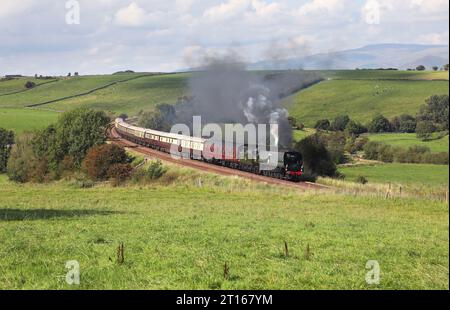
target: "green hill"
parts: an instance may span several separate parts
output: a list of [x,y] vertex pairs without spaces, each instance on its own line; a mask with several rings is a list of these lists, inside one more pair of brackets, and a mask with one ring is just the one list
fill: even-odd
[[[41,123],[43,127],[57,116],[50,116],[51,110],[59,112],[83,106],[119,113],[135,114],[142,110],[149,110],[160,102],[173,103],[186,92],[189,73],[173,74],[123,73],[124,74],[70,77],[62,77],[50,80],[27,77],[0,82],[0,109],[7,108],[0,117],[0,127],[11,126],[11,120],[5,116],[16,111],[14,123],[11,128],[21,131],[28,128],[34,128]],[[340,114],[348,114],[355,119],[366,122],[376,113],[382,113],[388,116],[394,116],[406,112],[414,115],[427,97],[434,94],[448,93],[448,72],[389,71],[383,70],[343,70],[339,71],[315,71],[327,80],[297,93],[285,100],[291,114],[310,127],[320,118],[332,118]],[[20,112],[12,109],[24,108],[31,106],[47,111],[39,113],[40,117],[30,122],[29,118],[30,112]],[[38,84],[35,88],[28,90],[24,87],[27,80]],[[255,74],[268,74],[264,71],[255,71]]]
[[299,92],[287,99],[285,103],[292,115],[309,127],[313,126],[317,120],[325,118],[332,119],[338,115],[347,114],[354,119],[363,122],[368,122],[376,113],[381,113],[388,117],[392,117],[404,113],[415,115],[427,97],[437,94],[448,94],[448,81],[410,80],[380,80],[370,79],[362,80],[358,79],[350,80],[334,79],[336,80],[327,80]]

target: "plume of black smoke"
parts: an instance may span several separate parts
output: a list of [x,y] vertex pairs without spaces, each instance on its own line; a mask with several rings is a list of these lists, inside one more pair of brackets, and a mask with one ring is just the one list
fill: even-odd
[[178,113],[180,122],[190,124],[194,115],[201,115],[203,123],[240,123],[244,125],[249,123],[258,124],[267,124],[276,123],[281,128],[276,132],[272,132],[276,141],[281,146],[290,146],[292,136],[287,117],[287,112],[279,106],[280,100],[274,101],[270,89],[264,85],[263,80],[257,74],[246,72],[244,63],[220,59],[210,63],[200,72],[195,74],[190,81],[190,91],[192,95],[192,100],[180,106]]
[[246,65],[234,55],[222,58],[210,58],[200,72],[195,72],[189,82],[190,90],[192,97],[177,106],[178,122],[192,125],[192,116],[201,115],[203,123],[216,123],[220,124],[231,123],[239,123],[245,125],[249,123],[258,124],[278,124],[278,131],[272,130],[272,134],[279,147],[285,148],[289,147],[292,141],[292,130],[288,120],[288,111],[281,106],[281,99],[301,88],[304,82],[302,75],[291,72],[285,73],[267,74],[246,71]]

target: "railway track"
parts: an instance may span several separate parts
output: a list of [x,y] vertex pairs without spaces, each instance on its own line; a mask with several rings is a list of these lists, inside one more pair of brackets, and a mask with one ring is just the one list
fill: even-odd
[[296,183],[289,181],[267,177],[255,174],[226,167],[209,164],[201,161],[186,159],[178,159],[174,158],[169,154],[158,151],[150,148],[144,147],[135,143],[122,138],[117,132],[114,127],[110,126],[107,131],[107,134],[110,142],[126,148],[131,148],[135,151],[141,154],[164,161],[200,170],[202,171],[214,173],[226,176],[237,176],[264,183],[286,186],[304,190],[311,189],[326,189],[330,188],[326,186],[308,182],[302,182]]

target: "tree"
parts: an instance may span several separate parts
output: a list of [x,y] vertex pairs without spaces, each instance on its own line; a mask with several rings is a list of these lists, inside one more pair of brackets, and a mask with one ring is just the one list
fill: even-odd
[[160,111],[157,111],[153,112],[145,112],[141,115],[137,124],[141,127],[147,128],[155,130],[166,131],[170,131],[170,128],[169,123],[164,117]]
[[14,132],[1,128],[0,129],[0,173],[2,173],[6,172],[7,165],[11,150],[12,147],[14,142]]
[[327,119],[324,119],[317,121],[315,126],[314,127],[315,129],[322,130],[329,130],[330,128],[330,121]]
[[130,177],[133,169],[132,168],[130,164],[129,164],[117,163],[119,164],[114,164],[109,167],[107,175],[112,181],[114,186],[118,186],[119,185]]
[[406,114],[402,114],[402,115],[394,117],[391,122],[392,127],[392,131],[396,132],[409,133],[414,133],[416,128],[416,120],[413,116]]
[[423,71],[427,68],[424,67],[426,66],[420,65],[416,67],[416,70],[419,71]]
[[17,182],[23,183],[28,182],[31,175],[31,171],[34,165],[39,161],[35,155],[32,143],[35,138],[35,134],[29,133],[25,133],[19,136],[18,136],[13,147],[12,147],[7,166],[7,173],[10,180]]
[[443,68],[444,68],[445,71],[449,71],[449,64],[445,64]]
[[80,75],[78,74],[80,73],[76,72],[75,71],[74,76],[78,77]]
[[391,125],[388,119],[383,116],[383,115],[380,114],[375,116],[371,122],[370,122],[368,127],[368,131],[372,133],[389,132],[391,131]]
[[50,149],[46,149],[52,152],[52,147],[55,153],[52,160],[59,162],[67,155],[72,157],[76,165],[80,164],[89,149],[94,146],[104,144],[106,140],[105,130],[110,121],[104,112],[84,108],[80,108],[63,114],[56,125],[55,130],[54,145],[49,145]]
[[156,108],[161,114],[164,119],[169,125],[171,127],[174,123],[175,122],[177,117],[175,108],[173,105],[165,103],[164,103],[156,105]]
[[314,134],[304,139],[297,143],[294,148],[302,154],[306,173],[311,176],[335,176],[337,173],[337,169],[332,157],[324,144],[321,140],[320,135]]
[[335,119],[331,125],[331,130],[336,131],[344,131],[347,125],[350,121],[350,119],[348,115],[343,115],[335,118]]
[[432,67],[433,71],[438,71],[439,69],[439,67],[438,66],[434,66]]
[[[426,104],[421,107],[417,117],[418,122],[426,121],[431,123],[436,130],[449,130],[449,95],[435,95],[430,97],[426,99]],[[429,125],[428,128],[432,128]]]
[[117,164],[128,164],[129,159],[124,149],[114,144],[102,144],[104,145],[95,146],[90,149],[83,161],[82,166],[83,169],[91,179],[95,181],[100,180],[105,180],[108,176],[113,177],[122,177],[125,169],[125,166],[118,166],[112,167]]
[[347,125],[345,129],[345,132],[350,135],[355,136],[365,133],[368,131],[366,127],[360,123],[359,123],[355,121],[351,120]]
[[416,132],[416,134],[418,138],[423,140],[424,141],[431,139],[432,135],[432,134],[435,130],[435,128],[432,122],[428,121],[421,121],[417,123]]
[[29,81],[27,81],[25,85],[25,88],[30,89],[35,87],[37,85],[33,82]]

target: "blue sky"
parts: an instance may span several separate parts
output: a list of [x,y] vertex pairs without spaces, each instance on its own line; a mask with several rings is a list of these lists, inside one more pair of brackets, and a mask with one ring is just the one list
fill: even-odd
[[256,0],[79,0],[80,24],[67,24],[67,14],[74,12],[66,8],[66,3],[72,4],[73,0],[0,0],[0,75],[16,73],[27,74],[62,74],[78,71],[82,74],[107,73],[128,69],[139,71],[172,71],[201,64],[204,58],[216,56],[233,50],[246,61],[251,62],[273,58],[286,58],[359,47],[367,44],[392,43],[448,44],[449,5],[447,0],[284,0],[276,1]]

